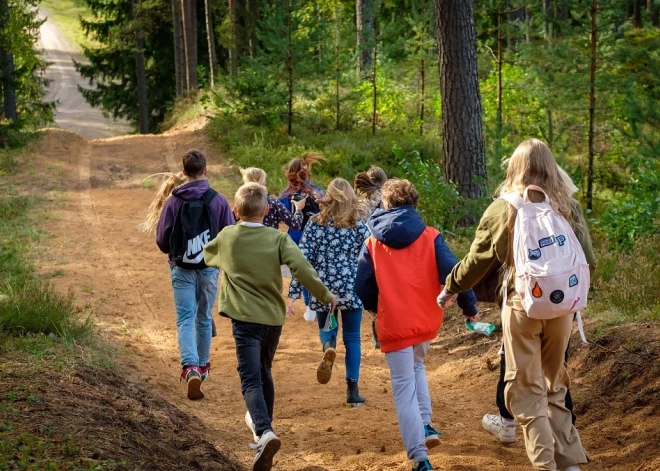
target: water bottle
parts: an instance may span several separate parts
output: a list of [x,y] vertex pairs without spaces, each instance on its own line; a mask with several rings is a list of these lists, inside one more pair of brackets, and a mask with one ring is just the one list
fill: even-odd
[[465,319],[465,325],[469,331],[479,333],[488,336],[495,330],[495,326],[493,324],[481,322],[471,322],[469,319]]

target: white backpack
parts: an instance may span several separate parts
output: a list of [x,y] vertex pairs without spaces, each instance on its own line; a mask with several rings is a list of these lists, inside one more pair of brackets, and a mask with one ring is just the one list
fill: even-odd
[[[514,206],[517,210],[513,239],[513,258],[515,269],[515,289],[521,300],[528,317],[536,319],[550,319],[578,312],[578,322],[582,334],[582,327],[579,312],[587,306],[587,297],[590,284],[590,271],[584,252],[574,232],[566,219],[550,206],[550,199],[543,189],[531,184],[524,191],[522,199],[517,193],[510,193],[500,197]],[[528,198],[528,190],[535,190],[545,194],[545,201],[541,203],[533,203]],[[504,287],[506,304],[506,282]]]

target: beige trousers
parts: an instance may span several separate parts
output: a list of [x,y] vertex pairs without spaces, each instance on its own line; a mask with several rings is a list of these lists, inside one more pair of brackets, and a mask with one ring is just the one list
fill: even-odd
[[505,379],[508,383],[505,390],[505,405],[522,427],[527,454],[535,470],[556,471],[572,465],[588,463],[577,431],[572,423],[570,411],[565,407],[565,397],[570,381],[564,360],[572,328],[572,315],[548,320],[529,319],[521,307],[519,297],[515,296],[507,304],[502,314],[506,368]]

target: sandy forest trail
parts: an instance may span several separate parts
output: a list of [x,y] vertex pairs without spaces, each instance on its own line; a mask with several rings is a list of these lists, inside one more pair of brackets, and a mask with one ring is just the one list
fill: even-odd
[[[125,136],[87,142],[67,131],[47,130],[37,152],[37,163],[66,176],[65,198],[44,227],[53,236],[48,242],[47,256],[41,267],[44,272],[61,271],[64,275],[53,279],[60,290],[71,289],[81,301],[91,304],[98,311],[100,330],[114,341],[132,366],[133,379],[141,380],[184,411],[200,418],[209,430],[207,438],[223,452],[232,453],[247,466],[254,453],[247,447],[251,437],[243,421],[245,409],[241,394],[229,321],[216,317],[218,336],[213,342],[211,359],[213,367],[204,402],[188,402],[178,379],[179,368],[172,294],[165,256],[158,251],[152,238],[136,230],[155,191],[143,188],[142,179],[149,174],[176,169],[179,156],[192,146],[204,150],[218,163],[217,152],[209,146],[203,131],[192,126],[157,136]],[[274,366],[277,394],[275,427],[284,442],[274,469],[282,471],[410,470],[401,444],[384,355],[371,348],[368,325],[370,318],[365,316],[363,327],[363,357],[361,392],[368,398],[368,406],[355,409],[344,408],[343,349],[340,345],[339,367],[329,385],[321,386],[314,379],[320,349],[315,328],[305,322],[300,312],[286,324]],[[482,414],[494,411],[493,394],[498,373],[485,366],[488,358],[497,365],[498,339],[472,338],[465,332],[460,334],[470,341],[454,342],[460,328],[458,320],[445,322],[454,339],[439,338],[429,355],[427,366],[437,427],[443,431],[442,445],[431,452],[431,460],[439,470],[530,470],[521,441],[513,447],[503,447],[480,428]],[[584,433],[585,444],[598,440],[602,429],[595,428]],[[615,445],[592,450],[592,455],[610,455],[618,453]],[[211,165],[211,178],[218,178],[224,167]],[[594,463],[589,470],[615,469]],[[616,469],[642,469],[633,463]]]

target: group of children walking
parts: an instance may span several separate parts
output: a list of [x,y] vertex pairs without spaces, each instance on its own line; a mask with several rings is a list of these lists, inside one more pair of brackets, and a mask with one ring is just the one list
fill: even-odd
[[[174,190],[162,206],[156,232],[158,247],[169,256],[183,374],[190,400],[204,398],[202,385],[210,373],[211,312],[220,271],[219,314],[231,320],[243,397],[247,407],[245,419],[255,441],[254,471],[270,470],[281,443],[273,428],[275,390],[271,369],[286,317],[296,299],[305,298],[307,320],[317,319],[322,356],[317,369],[317,381],[323,385],[330,381],[336,357],[338,330],[341,322],[345,354],[346,405],[358,407],[367,401],[359,393],[362,309],[374,312],[373,342],[384,352],[389,367],[394,400],[403,443],[415,471],[433,470],[427,450],[440,444],[440,434],[432,424],[431,398],[423,361],[441,326],[445,306],[455,298],[464,316],[472,321],[477,315],[477,299],[471,288],[513,266],[512,243],[516,211],[500,198],[485,211],[469,254],[459,262],[437,229],[426,226],[416,210],[420,195],[408,180],[389,179],[378,166],[356,175],[354,187],[342,178],[333,179],[325,192],[311,183],[311,166],[324,158],[313,152],[291,161],[285,169],[288,186],[277,199],[268,195],[264,170],[253,168],[242,170],[244,183],[235,194],[233,206],[208,186],[205,157],[198,151],[189,151],[182,160],[187,182]],[[587,460],[565,402],[569,382],[564,361],[572,324],[568,316],[540,320],[529,318],[510,278],[500,277],[499,285],[505,285],[503,312],[504,348],[507,361],[504,395],[507,411],[523,428],[528,455],[535,469],[574,471]],[[591,246],[579,204],[573,200],[550,151],[541,141],[529,140],[516,149],[498,196],[514,192],[526,197],[529,184],[546,191],[553,209],[570,222],[586,252]],[[282,264],[288,266],[292,276],[286,305],[283,296]],[[277,230],[282,221],[288,226],[288,233]],[[542,196],[539,191],[531,191],[530,200]],[[591,255],[589,265],[596,265]]]

